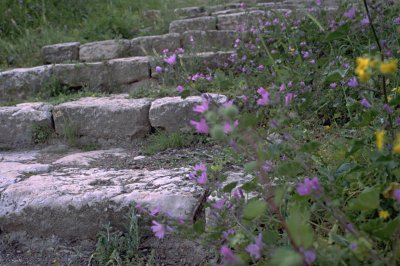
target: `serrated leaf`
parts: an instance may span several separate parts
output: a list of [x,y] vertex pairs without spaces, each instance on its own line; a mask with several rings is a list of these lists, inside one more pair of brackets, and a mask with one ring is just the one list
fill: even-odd
[[281,249],[276,250],[273,257],[271,261],[271,265],[276,266],[296,266],[303,265],[303,259],[301,255],[294,251],[289,249],[283,248],[279,248]]
[[282,176],[287,176],[294,177],[301,173],[303,171],[300,163],[296,161],[287,161],[279,165],[278,169],[278,173]]
[[318,150],[321,145],[319,142],[315,141],[311,141],[311,142],[304,144],[300,149],[300,151],[308,153],[313,153],[317,151],[318,151]]
[[224,191],[222,192],[229,193],[237,186],[238,182],[234,182],[230,183],[224,186],[222,190]]
[[298,209],[292,209],[292,211],[289,216],[287,220],[287,224],[290,232],[296,244],[305,248],[306,248],[310,247],[313,243],[313,232],[310,225],[308,221],[309,215],[306,214],[308,213],[303,213],[302,209],[296,208]]
[[253,200],[248,202],[243,211],[243,218],[247,220],[252,220],[257,217],[261,216],[266,210],[267,209],[267,205],[265,201],[259,200]]
[[376,188],[368,188],[364,189],[364,191],[359,194],[357,198],[353,199],[349,202],[349,207],[351,210],[360,211],[369,211],[377,209],[379,206],[379,196],[380,192],[379,188],[375,187]]
[[258,186],[258,183],[256,179],[252,179],[254,180],[247,182],[243,184],[241,188],[247,193],[252,192],[256,190]]

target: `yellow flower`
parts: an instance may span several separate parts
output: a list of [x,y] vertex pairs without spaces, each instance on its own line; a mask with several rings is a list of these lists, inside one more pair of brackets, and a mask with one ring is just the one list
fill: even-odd
[[396,93],[400,93],[400,87],[396,87],[398,88],[394,88],[393,87],[392,92]]
[[294,55],[296,50],[294,48],[290,48],[289,51],[290,54],[293,55]]
[[364,70],[365,70],[369,67],[370,63],[370,58],[360,57],[358,57],[356,61],[357,67],[357,69]]
[[392,96],[388,95],[387,97],[387,101],[390,102],[392,102],[390,101],[394,98]]
[[370,76],[370,74],[369,74],[364,70],[356,70],[356,74],[358,75],[360,81],[363,82],[367,82],[369,80]]
[[381,130],[377,130],[379,131],[376,131],[375,135],[376,139],[376,145],[378,150],[381,151],[383,150],[384,144],[385,135],[385,131]]
[[379,211],[379,217],[384,220],[388,219],[390,217],[390,213],[387,211]]
[[359,80],[362,82],[367,82],[371,76],[369,68],[374,66],[376,62],[367,57],[358,57],[356,60],[356,64],[357,66],[355,70],[355,72],[358,76]]
[[379,68],[381,73],[384,74],[394,74],[397,70],[398,60],[396,59],[390,59],[389,61],[381,63]]
[[393,153],[398,154],[400,154],[400,134],[399,132],[396,136],[393,147]]

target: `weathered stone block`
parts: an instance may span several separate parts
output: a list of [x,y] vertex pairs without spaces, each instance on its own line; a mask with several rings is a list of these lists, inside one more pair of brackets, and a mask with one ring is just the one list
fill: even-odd
[[151,102],[149,99],[129,99],[114,96],[116,97],[103,97],[99,98],[91,97],[83,98],[77,101],[64,103],[54,107],[53,114],[56,132],[61,135],[65,135],[66,130],[74,128],[76,136],[85,137],[89,141],[93,143],[105,140],[112,140],[118,142],[127,142],[131,141],[135,138],[139,138],[143,137],[150,132],[150,124],[148,114]]
[[46,64],[49,63],[51,64],[56,63],[60,63],[68,61],[78,61],[79,59],[79,51],[80,43],[78,42],[71,42],[69,43],[63,43],[51,45],[44,46],[41,51],[44,63]]
[[169,29],[170,33],[182,33],[189,30],[215,30],[216,28],[217,22],[217,18],[208,16],[206,17],[201,17],[188,19],[178,20],[174,21],[170,23],[170,27]]
[[5,232],[26,231],[37,237],[56,235],[65,239],[93,239],[106,223],[110,222],[114,228],[123,229],[127,222],[127,214],[132,203],[135,202],[150,209],[156,208],[176,218],[188,219],[197,203],[201,188],[196,188],[188,178],[188,169],[182,168],[153,170],[155,171],[125,169],[121,170],[92,168],[92,169],[71,168],[60,168],[50,173],[37,174],[10,184],[2,192],[0,198],[0,228]]
[[126,58],[116,59],[104,62],[85,63],[73,64],[58,64],[53,67],[54,77],[58,79],[61,83],[71,87],[79,87],[86,86],[92,89],[97,89],[109,91],[113,91],[118,88],[118,86],[149,78],[150,77],[149,64],[151,58],[147,57],[132,57],[130,58]]
[[43,125],[52,128],[52,114],[51,112],[52,106],[44,103],[24,103],[9,107],[0,107],[0,147],[5,148],[17,148],[34,145],[34,141],[33,134],[36,126],[41,126]]
[[22,68],[10,70],[8,71],[0,72],[0,101],[5,101],[9,100],[22,99],[33,95],[39,91],[39,90],[45,83],[49,79],[51,72],[51,66],[38,66],[40,67],[28,68]]
[[178,8],[174,10],[175,15],[182,17],[188,18],[195,17],[203,15],[206,15],[206,9],[203,7],[187,7],[185,8]]
[[228,62],[228,59],[232,56],[233,52],[232,51],[228,51],[224,52],[218,51],[220,52],[206,52],[198,53],[194,55],[187,55],[181,56],[181,59],[184,65],[189,65],[194,68],[195,71],[200,71],[200,72],[204,71],[208,68],[225,68],[225,65],[230,62]]
[[[158,99],[152,102],[149,114],[150,122],[153,127],[157,128],[161,128],[169,132],[188,131],[194,130],[190,124],[190,120],[199,120],[200,114],[193,111],[193,107],[201,103],[203,98],[200,96],[191,96],[184,99],[180,97],[167,97]],[[209,94],[212,96],[214,103],[219,104],[223,103],[227,100],[226,96],[214,94]]]
[[105,60],[118,58],[126,56],[129,52],[130,40],[110,40],[88,43],[84,44],[80,46],[79,57],[80,61],[91,62]]
[[199,52],[204,51],[215,51],[227,49],[233,49],[235,39],[241,36],[241,34],[235,31],[231,30],[221,30],[219,31],[215,30],[210,31],[187,31],[182,34],[182,44],[183,48],[188,49],[192,49]]
[[266,12],[264,11],[259,10],[256,10],[248,12],[243,12],[231,14],[221,15],[218,16],[218,24],[217,26],[219,30],[229,30],[244,31],[249,28],[253,25],[257,25],[259,19],[263,19],[265,16]]
[[162,54],[163,49],[168,49],[171,51],[173,51],[180,47],[180,35],[176,33],[172,33],[168,34],[155,36],[147,36],[135,38],[131,40],[130,49],[129,55],[134,56],[142,56],[154,54]]

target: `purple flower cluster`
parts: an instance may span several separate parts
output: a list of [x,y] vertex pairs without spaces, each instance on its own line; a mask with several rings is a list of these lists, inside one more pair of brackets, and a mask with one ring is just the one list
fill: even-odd
[[321,185],[320,187],[319,181],[317,177],[315,177],[311,179],[307,177],[306,177],[302,183],[298,183],[297,186],[296,190],[299,195],[302,196],[306,196],[310,195],[315,191],[320,191],[321,189]]
[[200,164],[196,164],[193,168],[193,172],[189,173],[189,177],[194,180],[196,180],[197,183],[201,185],[205,185],[207,182],[207,168],[205,164],[203,163],[198,163]]
[[260,232],[259,234],[255,239],[255,243],[253,244],[251,244],[246,247],[246,251],[253,257],[257,260],[259,260],[261,257],[262,250],[264,246],[264,244],[262,241],[262,235]]

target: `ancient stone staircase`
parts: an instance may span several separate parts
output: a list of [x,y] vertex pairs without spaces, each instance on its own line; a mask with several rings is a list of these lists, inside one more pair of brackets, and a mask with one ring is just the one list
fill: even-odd
[[[77,239],[94,238],[103,225],[109,221],[117,227],[127,221],[125,215],[131,203],[135,202],[150,208],[158,208],[174,217],[189,219],[203,191],[188,178],[190,164],[182,164],[174,168],[166,168],[162,165],[155,169],[132,169],[128,163],[121,166],[117,162],[133,161],[135,165],[142,163],[140,148],[128,148],[132,143],[150,134],[155,127],[172,132],[190,130],[189,120],[199,120],[199,115],[192,111],[193,107],[202,101],[201,96],[194,96],[183,99],[179,97],[169,97],[158,99],[130,99],[127,94],[117,94],[131,91],[139,81],[157,81],[157,75],[154,70],[164,49],[172,51],[181,48],[191,52],[179,56],[183,63],[194,59],[200,60],[202,67],[216,68],[223,65],[232,54],[233,45],[236,38],[245,38],[246,34],[244,26],[248,27],[274,12],[288,13],[292,8],[301,9],[306,7],[303,1],[272,1],[267,3],[261,3],[245,8],[239,4],[210,7],[195,7],[178,9],[174,11],[181,19],[170,23],[169,33],[157,36],[138,37],[131,40],[110,40],[83,44],[77,43],[67,43],[44,46],[42,50],[44,65],[30,68],[11,69],[0,73],[0,102],[25,99],[36,94],[42,86],[55,79],[65,86],[77,88],[84,87],[98,91],[106,91],[114,94],[106,97],[88,97],[54,106],[47,103],[25,103],[0,108],[0,148],[7,151],[0,152],[0,233],[11,233],[23,231],[38,237],[54,235],[67,239]],[[70,148],[63,143],[67,134],[73,134],[81,143],[94,143],[106,148],[102,150],[84,152]],[[36,136],[47,126],[59,137],[38,146]],[[217,105],[227,101],[226,96],[213,94],[213,100]],[[243,174],[229,173],[230,179],[242,181],[246,179]],[[191,163],[207,158],[195,157]]]

